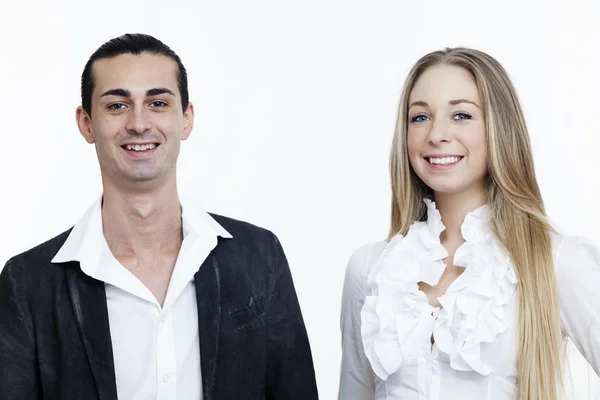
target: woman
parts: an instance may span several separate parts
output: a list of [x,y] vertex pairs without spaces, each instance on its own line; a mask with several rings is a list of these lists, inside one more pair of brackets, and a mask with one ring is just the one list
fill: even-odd
[[600,365],[600,251],[589,240],[556,234],[547,219],[535,175],[529,139],[522,112],[514,89],[502,65],[485,53],[471,49],[457,48],[434,52],[421,58],[410,72],[403,90],[391,155],[392,199],[391,230],[387,241],[364,246],[354,253],[347,268],[342,304],[343,357],[339,398],[343,400],[387,399],[468,400],[554,400],[560,394],[564,335],[569,336],[598,374]]

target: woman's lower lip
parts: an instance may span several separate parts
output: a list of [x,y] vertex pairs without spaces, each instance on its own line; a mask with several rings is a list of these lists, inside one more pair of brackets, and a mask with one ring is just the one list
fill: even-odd
[[457,165],[462,161],[464,157],[458,161],[454,163],[450,164],[434,164],[430,163],[426,158],[425,161],[428,165],[430,169],[435,170],[447,170],[451,169]]

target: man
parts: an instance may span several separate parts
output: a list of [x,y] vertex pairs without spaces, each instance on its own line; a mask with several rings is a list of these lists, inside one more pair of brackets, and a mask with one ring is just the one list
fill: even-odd
[[318,399],[309,343],[286,258],[276,237],[271,232],[243,222],[203,212],[177,194],[176,166],[181,140],[188,139],[193,127],[194,107],[188,102],[187,75],[181,60],[171,49],[150,35],[128,34],[105,43],[90,58],[82,74],[82,105],[76,112],[78,128],[87,142],[95,144],[102,175],[103,194],[72,229],[8,261],[0,275],[0,398],[5,399],[259,399]]

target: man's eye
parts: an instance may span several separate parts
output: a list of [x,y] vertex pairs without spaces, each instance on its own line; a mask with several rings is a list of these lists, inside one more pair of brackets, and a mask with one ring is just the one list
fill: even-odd
[[428,120],[429,119],[426,115],[422,114],[419,114],[411,118],[411,122],[423,122]]
[[116,103],[108,106],[109,109],[112,110],[116,110],[114,111],[125,109],[126,107],[127,106],[121,103]]
[[154,101],[151,103],[150,104],[151,107],[166,107],[168,105],[167,103],[163,101],[157,100],[158,101]]

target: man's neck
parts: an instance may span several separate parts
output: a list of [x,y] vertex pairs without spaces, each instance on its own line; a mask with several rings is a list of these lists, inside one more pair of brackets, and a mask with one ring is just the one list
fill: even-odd
[[104,185],[102,209],[103,232],[110,249],[114,256],[118,259],[153,254],[159,252],[168,253],[179,250],[183,237],[182,229],[181,208],[175,183],[161,187],[143,191],[139,190],[128,192],[116,190],[109,185]]

